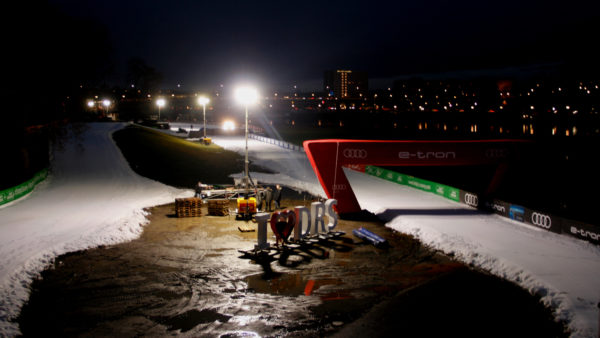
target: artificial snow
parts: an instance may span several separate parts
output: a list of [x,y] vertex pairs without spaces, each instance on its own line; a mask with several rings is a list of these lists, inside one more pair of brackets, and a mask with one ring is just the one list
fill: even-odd
[[[362,208],[373,213],[386,222],[386,226],[403,233],[413,235],[425,244],[449,254],[453,254],[458,260],[514,282],[532,294],[540,296],[544,304],[554,311],[555,318],[566,321],[573,337],[598,337],[600,316],[597,305],[600,301],[600,247],[584,241],[550,232],[496,215],[482,212],[460,203],[451,201],[440,196],[397,184],[349,169],[344,170]],[[251,172],[252,177],[260,177],[263,183],[284,184],[294,188],[319,185],[315,175],[308,172],[309,162],[304,153],[291,151],[272,145],[249,139],[249,155],[254,163],[281,173],[269,176]],[[213,138],[213,142],[243,155],[245,147],[244,138]],[[322,189],[312,188],[316,195],[325,196]]]
[[89,248],[132,240],[140,235],[147,220],[144,208],[174,201],[177,197],[194,195],[192,191],[179,190],[140,176],[133,172],[112,139],[110,134],[126,125],[118,123],[87,124],[81,134],[71,129],[63,145],[55,145],[48,178],[26,197],[0,209],[0,336],[13,336],[19,334],[18,325],[11,321],[17,317],[22,306],[29,296],[29,284],[60,255]]
[[[29,285],[59,254],[131,240],[138,237],[147,221],[144,207],[173,202],[176,197],[190,197],[193,191],[176,189],[138,175],[133,172],[112,140],[111,133],[127,125],[119,123],[92,123],[80,134],[72,133],[62,149],[55,147],[49,177],[27,197],[0,209],[0,336],[13,336],[19,334],[18,325],[13,322],[29,295]],[[512,281],[540,297],[554,312],[557,319],[566,319],[573,337],[597,337],[599,316],[597,306],[600,301],[600,248],[589,243],[543,230],[491,214],[486,214],[438,196],[396,184],[350,170],[344,170],[362,208],[375,213],[395,230],[416,236],[425,244],[448,253],[453,253],[457,259]],[[251,172],[252,178],[264,184],[281,184],[324,197],[324,193],[305,154],[249,139],[249,155],[252,162],[276,173]],[[242,154],[245,148],[244,137],[213,137],[214,143]]]

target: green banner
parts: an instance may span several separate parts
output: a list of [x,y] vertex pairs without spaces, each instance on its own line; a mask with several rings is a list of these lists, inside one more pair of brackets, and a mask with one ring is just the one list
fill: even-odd
[[35,187],[35,186],[46,178],[48,173],[47,169],[43,169],[35,174],[34,177],[27,181],[14,187],[10,188],[0,191],[0,205],[6,204],[16,200],[30,193]]
[[451,200],[458,202],[460,201],[459,189],[454,188],[449,186],[421,179],[406,175],[382,168],[374,166],[366,166],[364,171],[368,174],[374,176],[396,183],[439,195]]

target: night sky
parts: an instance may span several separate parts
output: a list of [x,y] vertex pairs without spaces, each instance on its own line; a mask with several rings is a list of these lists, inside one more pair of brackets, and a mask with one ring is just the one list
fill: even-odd
[[164,75],[163,87],[178,86],[189,89],[208,89],[242,80],[254,81],[264,87],[287,88],[296,85],[305,90],[319,89],[322,85],[323,71],[329,69],[350,69],[368,72],[372,87],[385,84],[394,77],[431,73],[470,74],[498,73],[552,68],[567,63],[584,67],[597,67],[598,53],[593,51],[600,35],[600,1],[441,1],[196,1],[50,0],[51,4],[70,16],[98,21],[108,29],[116,81],[123,81],[124,66],[129,58],[138,57]]

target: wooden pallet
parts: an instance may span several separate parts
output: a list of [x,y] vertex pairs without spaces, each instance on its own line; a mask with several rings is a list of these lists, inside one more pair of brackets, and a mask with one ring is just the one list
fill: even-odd
[[255,226],[253,223],[249,222],[247,223],[239,223],[238,228],[239,231],[244,232],[252,232],[257,230],[255,230]]
[[201,216],[202,198],[178,198],[175,202],[175,212],[178,217],[197,217]]
[[208,213],[209,215],[218,216],[225,216],[229,215],[229,200],[225,199],[214,199],[212,200],[208,200]]

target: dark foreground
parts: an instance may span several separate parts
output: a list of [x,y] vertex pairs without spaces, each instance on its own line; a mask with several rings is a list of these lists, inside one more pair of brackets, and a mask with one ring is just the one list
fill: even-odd
[[[394,232],[376,221],[341,221],[337,228],[347,234],[336,240],[324,241],[295,250],[279,251],[257,261],[244,257],[238,250],[250,250],[256,241],[256,232],[240,232],[233,216],[185,218],[174,218],[174,208],[171,204],[151,208],[150,222],[139,239],[123,244],[64,255],[32,285],[32,293],[18,320],[24,336],[188,336],[227,337],[258,336],[420,336],[491,336],[556,337],[567,336],[563,325],[554,321],[549,310],[543,307],[539,300],[513,284],[474,270],[422,245],[411,237]],[[362,226],[386,238],[391,245],[387,248],[376,248],[355,238],[351,231]],[[299,194],[299,199],[284,201],[283,205],[309,205]]]

